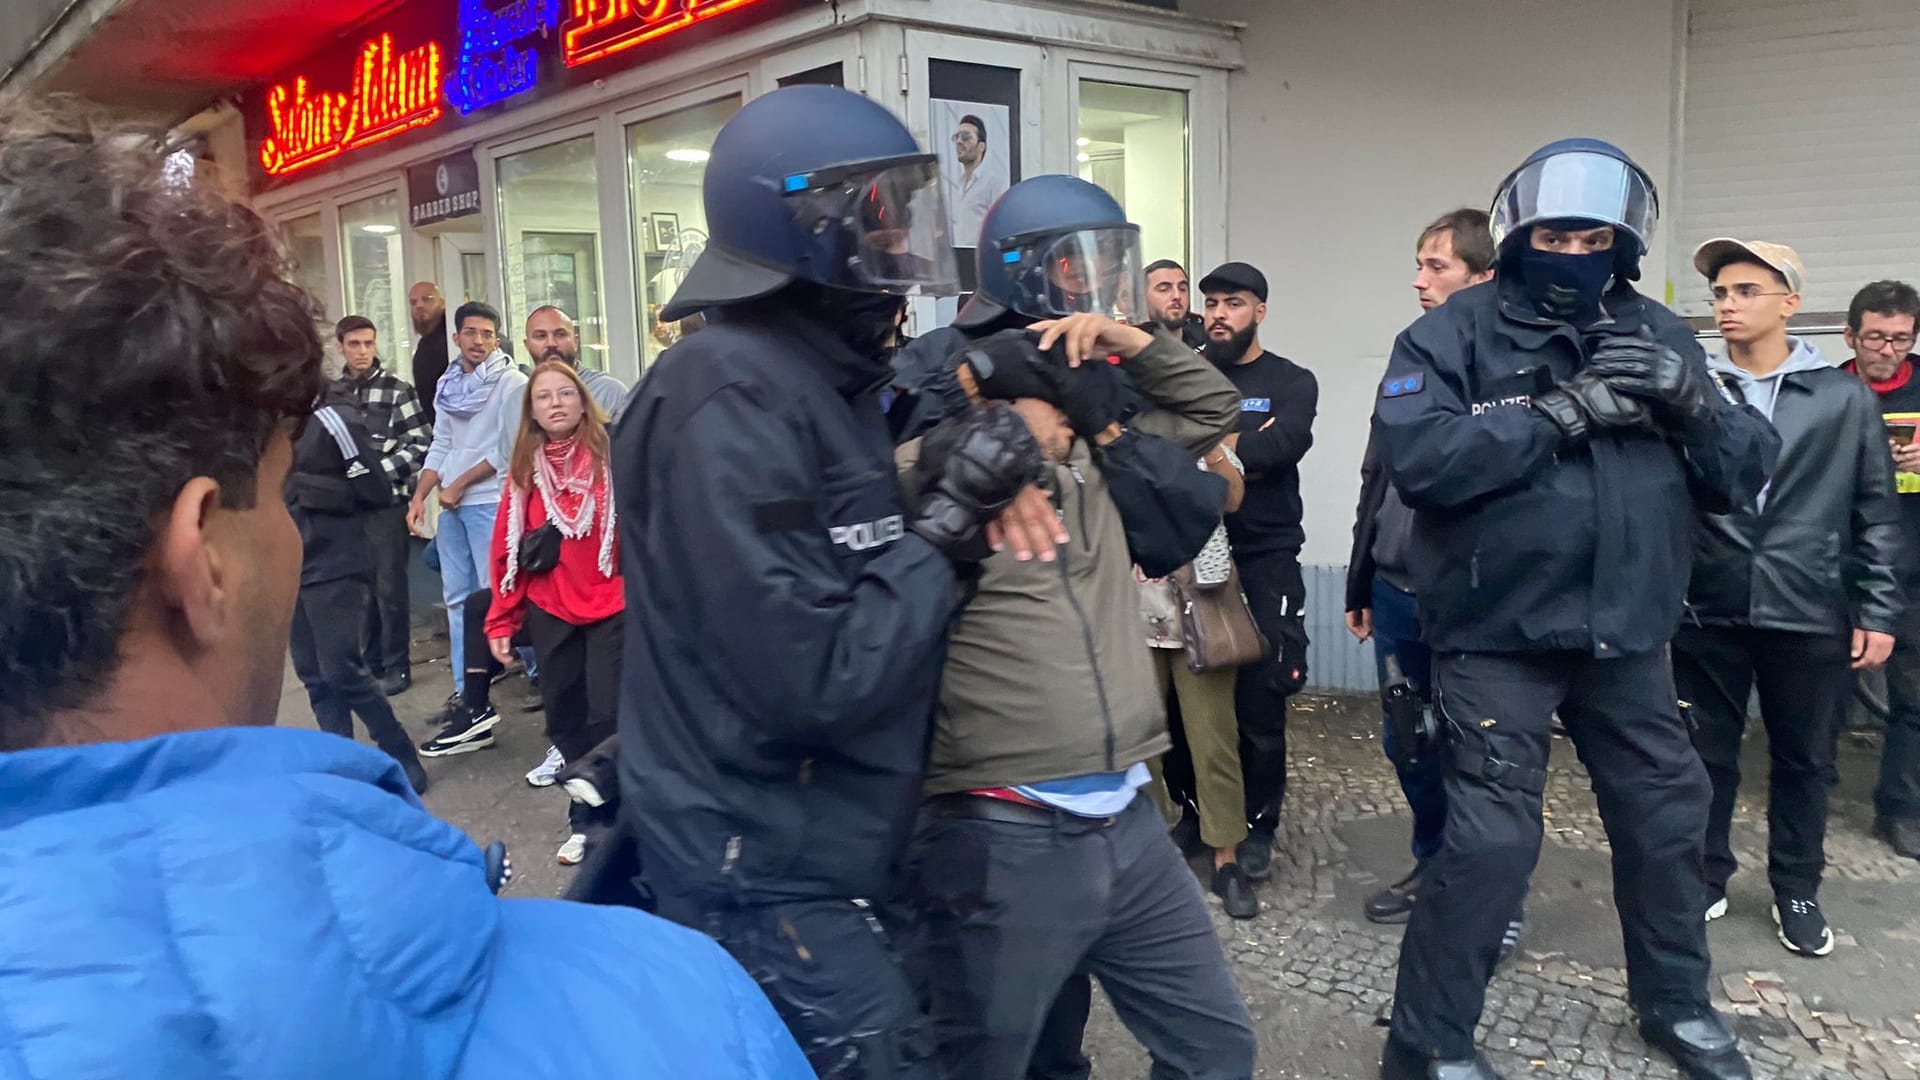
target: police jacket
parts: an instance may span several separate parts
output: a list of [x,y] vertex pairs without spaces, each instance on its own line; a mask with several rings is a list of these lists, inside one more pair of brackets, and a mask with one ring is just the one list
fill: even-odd
[[829,331],[774,299],[730,310],[668,350],[634,391],[613,439],[613,475],[628,599],[620,719],[623,809],[630,809],[645,877],[655,889],[715,900],[885,896],[893,860],[911,825],[921,786],[935,691],[957,593],[955,572],[946,557],[906,528],[889,431],[878,400],[886,365],[856,355]]
[[[1157,436],[1184,446],[1183,471],[1197,474],[1192,458],[1221,439],[1237,420],[1239,396],[1232,383],[1211,364],[1162,330],[1148,347],[1120,365],[1149,406],[1131,418],[1122,440],[1096,451],[1077,438],[1066,461],[1054,466],[1048,486],[1070,537],[1051,563],[999,553],[984,562],[975,593],[955,621],[941,684],[927,782],[928,795],[1027,784],[1125,768],[1163,753],[1169,745],[1164,708],[1140,620],[1128,537],[1102,464],[1128,441]],[[897,454],[904,484],[917,488],[918,441],[912,441]]]
[[[1687,603],[1691,617],[1703,625],[1727,625],[1805,633],[1844,633],[1854,627],[1892,634],[1904,604],[1898,580],[1902,557],[1901,520],[1885,429],[1876,395],[1855,376],[1828,364],[1811,345],[1792,338],[1795,348],[1771,396],[1770,419],[1782,442],[1778,463],[1764,492],[1726,515],[1701,518],[1695,528],[1693,570]],[[1716,358],[1715,366],[1738,378],[1738,368]]]
[[1603,299],[1601,319],[1585,331],[1536,315],[1515,274],[1464,290],[1421,317],[1397,338],[1373,416],[1391,480],[1416,517],[1410,569],[1426,640],[1435,650],[1520,652],[1574,650],[1603,658],[1649,652],[1669,640],[1682,614],[1695,512],[1724,513],[1754,497],[1773,468],[1780,441],[1761,414],[1718,399],[1707,418],[1677,434],[1605,430],[1581,447],[1564,449],[1558,428],[1528,405],[1531,397],[1569,379],[1607,338],[1649,328],[1663,344],[1704,365],[1704,356],[1686,324],[1621,281]]

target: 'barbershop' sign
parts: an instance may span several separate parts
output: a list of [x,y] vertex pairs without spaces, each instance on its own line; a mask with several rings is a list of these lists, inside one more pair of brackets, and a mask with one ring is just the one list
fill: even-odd
[[261,168],[268,177],[284,177],[364,146],[440,122],[451,109],[462,116],[503,103],[544,86],[541,69],[558,86],[593,78],[571,72],[648,42],[657,41],[730,11],[763,4],[773,10],[778,0],[454,0],[414,0],[390,12],[351,52],[333,50],[306,61],[256,96],[247,113]]

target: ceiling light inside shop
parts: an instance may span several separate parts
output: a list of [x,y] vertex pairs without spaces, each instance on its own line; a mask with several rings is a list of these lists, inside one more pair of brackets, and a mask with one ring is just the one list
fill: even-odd
[[391,234],[397,231],[397,227],[390,224],[369,224],[362,226],[363,231],[374,234],[382,235]]
[[1090,162],[1090,153],[1082,152],[1077,155],[1077,161],[1084,164]]
[[692,148],[677,148],[666,151],[665,156],[670,160],[683,163],[698,164],[707,162],[710,157],[710,151]]
[[1091,141],[1090,137],[1082,136],[1077,138],[1076,145],[1080,147],[1085,147],[1089,145]]

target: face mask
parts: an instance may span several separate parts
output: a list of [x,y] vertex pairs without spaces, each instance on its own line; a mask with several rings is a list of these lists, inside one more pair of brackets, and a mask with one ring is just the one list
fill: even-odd
[[1617,256],[1613,250],[1574,255],[1543,251],[1528,247],[1520,251],[1520,270],[1526,293],[1541,314],[1560,320],[1573,320],[1597,314],[1600,299],[1613,275]]
[[884,358],[897,329],[898,319],[906,303],[905,298],[897,295],[834,289],[822,289],[821,313],[826,323],[854,352],[863,357],[878,359]]

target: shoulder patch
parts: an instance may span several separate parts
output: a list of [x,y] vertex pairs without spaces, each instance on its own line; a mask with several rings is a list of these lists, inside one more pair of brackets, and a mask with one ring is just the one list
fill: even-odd
[[1380,393],[1383,398],[1390,398],[1410,395],[1421,392],[1424,388],[1424,375],[1418,372],[1390,378],[1383,381]]
[[1244,397],[1241,402],[1241,412],[1271,413],[1272,409],[1271,399],[1267,397]]

